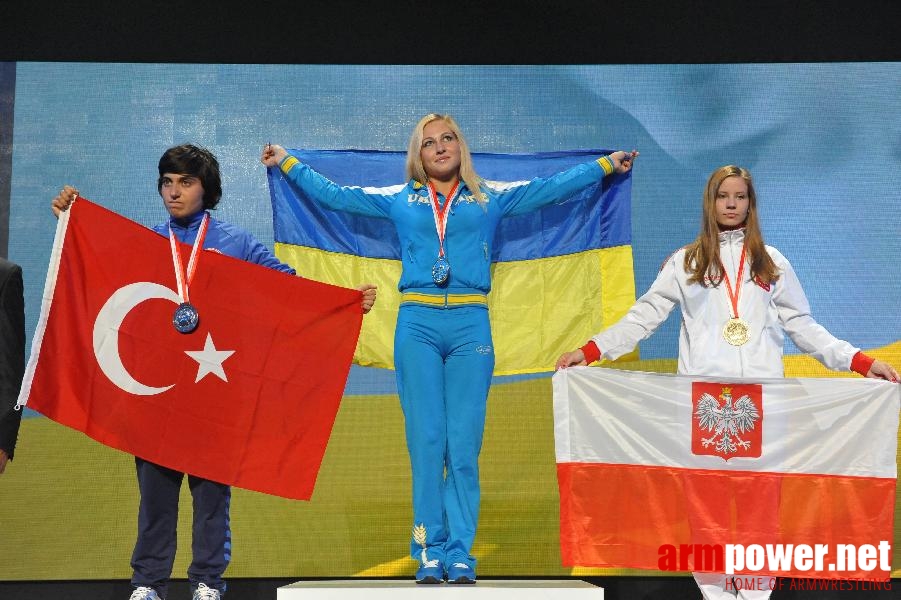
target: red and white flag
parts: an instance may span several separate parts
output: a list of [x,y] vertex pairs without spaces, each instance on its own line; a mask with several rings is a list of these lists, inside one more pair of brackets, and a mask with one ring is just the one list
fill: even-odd
[[[757,544],[825,544],[834,551],[838,544],[890,544],[893,537],[897,439],[901,386],[880,380],[835,378],[759,380],[681,376],[574,366],[557,372],[553,377],[556,457],[561,506],[559,519],[563,565],[659,569],[662,546]],[[889,572],[881,569],[814,572],[790,566],[772,574],[798,577],[887,579]],[[680,570],[716,571],[690,560]]]
[[106,445],[173,469],[239,487],[294,499],[309,500],[345,385],[362,320],[360,292],[303,279],[211,251],[202,251],[189,296],[200,315],[199,325],[190,335],[177,332],[172,324],[173,313],[179,303],[169,239],[82,198],[60,215],[39,320],[19,402]]

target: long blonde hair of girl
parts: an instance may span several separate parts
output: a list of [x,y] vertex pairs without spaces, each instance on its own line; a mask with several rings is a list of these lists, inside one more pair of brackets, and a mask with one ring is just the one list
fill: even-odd
[[747,169],[733,165],[726,165],[715,170],[708,179],[702,203],[701,230],[696,240],[687,246],[684,262],[684,270],[689,274],[688,283],[718,286],[723,279],[724,274],[719,252],[719,236],[720,230],[717,222],[716,199],[720,186],[726,178],[736,176],[741,178],[747,183],[749,201],[748,212],[744,225],[745,233],[744,241],[749,269],[749,277],[763,284],[775,282],[779,277],[779,271],[771,256],[767,253],[759,224],[756,195],[751,174]]

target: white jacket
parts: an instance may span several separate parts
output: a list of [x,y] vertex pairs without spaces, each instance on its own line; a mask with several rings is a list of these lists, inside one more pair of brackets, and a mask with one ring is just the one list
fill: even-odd
[[[731,306],[725,282],[714,288],[687,283],[688,275],[683,268],[685,249],[680,249],[667,260],[653,284],[621,320],[592,338],[605,358],[615,359],[631,351],[640,341],[649,337],[678,304],[683,314],[679,342],[678,374],[765,378],[784,376],[782,357],[785,332],[800,350],[811,355],[832,370],[849,370],[852,358],[859,350],[847,342],[836,338],[812,318],[808,302],[796,274],[787,259],[776,248],[765,246],[780,271],[780,278],[765,288],[750,280],[746,263],[738,303],[738,316],[750,324],[751,339],[742,346],[731,346],[722,336],[723,327],[731,317]],[[733,288],[744,241],[744,229],[720,232],[720,256]]]

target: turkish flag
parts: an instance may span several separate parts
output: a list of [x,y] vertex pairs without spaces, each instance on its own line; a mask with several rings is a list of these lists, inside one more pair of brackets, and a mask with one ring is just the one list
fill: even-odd
[[[344,388],[362,322],[360,291],[310,281],[211,251],[202,251],[188,293],[200,316],[198,327],[188,335],[177,332],[172,321],[179,300],[169,239],[80,197],[60,218],[49,268],[42,309],[19,402],[102,443],[172,469],[243,488],[295,499],[310,499]],[[191,248],[179,245],[184,257]]]

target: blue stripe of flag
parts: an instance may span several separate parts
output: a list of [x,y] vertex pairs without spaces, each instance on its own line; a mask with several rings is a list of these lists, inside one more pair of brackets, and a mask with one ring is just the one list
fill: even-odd
[[[504,219],[497,229],[492,261],[516,261],[570,254],[592,249],[631,244],[631,172],[623,175],[614,174],[574,197],[563,205],[548,207],[535,212]],[[274,238],[278,242],[373,258],[399,259],[399,243],[391,221],[330,211],[322,208],[311,199],[295,194],[277,169],[269,169],[268,177],[273,210]],[[405,153],[362,150],[290,150],[303,162],[338,184],[368,187],[386,187],[404,184]],[[486,180],[510,182],[549,176],[573,166],[607,154],[607,150],[579,150],[573,151],[524,154],[472,154],[476,170]]]

